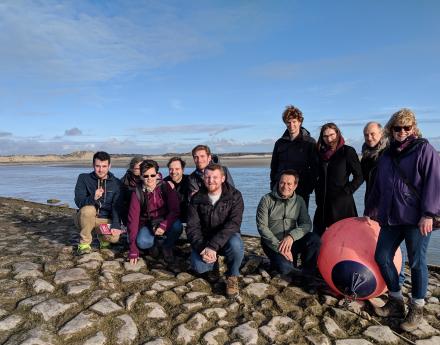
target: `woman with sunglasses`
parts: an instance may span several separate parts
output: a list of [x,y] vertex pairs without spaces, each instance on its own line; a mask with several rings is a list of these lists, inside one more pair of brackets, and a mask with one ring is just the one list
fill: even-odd
[[423,323],[423,310],[428,282],[428,273],[426,255],[433,225],[433,216],[440,214],[440,160],[439,155],[426,139],[421,139],[421,133],[417,126],[415,115],[411,110],[404,108],[393,114],[385,127],[385,134],[390,142],[390,146],[379,159],[376,178],[372,192],[368,198],[365,209],[368,222],[370,217],[378,221],[381,227],[375,254],[375,259],[378,264],[389,291],[387,303],[382,308],[374,308],[377,315],[384,317],[405,318],[405,308],[403,296],[399,284],[399,273],[393,263],[395,253],[400,244],[405,240],[411,272],[412,296],[409,307],[409,312],[401,326],[404,331],[411,332]]
[[141,182],[132,194],[130,204],[128,216],[129,248],[129,259],[131,264],[136,264],[139,257],[139,249],[151,249],[160,239],[163,256],[166,262],[170,264],[174,262],[173,248],[182,231],[182,225],[178,218],[180,213],[178,196],[176,192],[169,184],[157,179],[159,167],[156,161],[152,160],[144,160],[140,166],[140,172]]
[[321,237],[327,227],[340,220],[351,217],[357,217],[357,212],[355,202],[353,196],[354,192],[359,188],[363,181],[361,166],[358,156],[354,148],[345,144],[344,138],[336,124],[332,123],[322,125],[317,145],[319,157],[318,176],[318,181],[315,191],[317,208],[315,212],[313,225],[315,234],[316,232]]

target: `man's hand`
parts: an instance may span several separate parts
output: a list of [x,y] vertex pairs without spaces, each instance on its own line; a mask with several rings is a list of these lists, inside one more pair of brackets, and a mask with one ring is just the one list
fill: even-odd
[[95,201],[102,197],[102,196],[104,193],[104,189],[101,187],[99,188],[95,191],[95,195],[94,197]]
[[294,241],[292,237],[288,235],[286,236],[285,236],[283,240],[279,243],[278,250],[287,260],[292,262],[293,260],[292,252],[291,251],[292,245]]
[[114,228],[113,228],[109,231],[111,231],[111,235],[116,236],[116,235],[120,235],[122,231],[122,230]]
[[422,236],[427,236],[428,234],[428,233],[432,232],[433,223],[433,219],[431,218],[424,217],[422,216],[418,224],[419,229]]
[[217,253],[213,250],[207,247],[200,252],[201,257],[204,262],[209,264],[214,263],[217,261]]
[[154,234],[157,236],[162,236],[165,232],[165,230],[159,227],[156,229]]
[[138,261],[138,258],[133,258],[131,259],[130,260],[130,264],[132,265],[136,265]]

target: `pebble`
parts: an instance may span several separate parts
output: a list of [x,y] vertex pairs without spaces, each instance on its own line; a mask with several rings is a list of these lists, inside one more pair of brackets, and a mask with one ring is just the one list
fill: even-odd
[[164,319],[168,317],[168,316],[164,308],[159,304],[155,302],[149,302],[144,304],[145,308],[149,311],[146,312],[146,317],[152,319]]
[[89,280],[89,276],[86,271],[82,268],[74,268],[70,269],[62,269],[56,272],[54,280],[54,283],[58,285],[73,281],[82,280]]
[[40,315],[45,321],[49,321],[51,319],[59,316],[63,314],[70,309],[77,306],[78,304],[74,302],[72,303],[62,303],[54,299],[50,299],[34,306],[31,310],[32,313]]
[[234,328],[232,332],[232,335],[237,337],[246,344],[251,345],[257,345],[259,338],[258,334],[258,330],[256,327],[255,322],[251,321],[244,323]]
[[83,344],[84,345],[105,345],[107,341],[107,339],[104,334],[103,332],[98,332],[96,335],[86,340]]
[[323,320],[324,326],[324,328],[329,335],[334,338],[345,338],[347,335],[337,324],[332,318],[325,316],[324,316]]
[[75,281],[67,283],[65,288],[67,296],[68,295],[78,295],[88,290],[92,287],[92,282],[87,280],[85,281]]
[[86,312],[82,312],[76,316],[68,322],[59,330],[58,334],[63,337],[67,340],[73,337],[77,334],[81,333],[92,328],[98,323],[99,317],[95,314],[91,312],[87,311]]
[[204,341],[206,345],[222,345],[226,343],[227,339],[228,339],[226,330],[225,330],[221,328],[217,328],[207,333],[206,333],[203,338],[203,342]]
[[125,275],[121,278],[121,282],[124,283],[143,282],[147,282],[155,279],[155,277],[154,276],[141,273],[131,273],[126,275]]
[[369,326],[363,333],[366,337],[370,338],[379,343],[384,344],[390,344],[390,345],[399,343],[399,339],[392,331],[388,326]]
[[119,345],[130,345],[134,343],[139,334],[139,332],[136,324],[130,316],[126,314],[119,316],[116,318],[124,323],[123,324],[119,329],[116,335],[116,343]]
[[23,320],[21,316],[17,315],[11,315],[1,320],[0,321],[0,332],[12,331],[13,330],[23,322]]
[[112,301],[108,298],[104,298],[95,304],[90,307],[91,310],[96,312],[97,314],[105,316],[111,314],[115,313],[123,309],[122,307]]
[[49,292],[49,293],[54,291],[55,289],[55,287],[53,285],[46,281],[42,279],[37,279],[33,284],[33,288],[36,293]]

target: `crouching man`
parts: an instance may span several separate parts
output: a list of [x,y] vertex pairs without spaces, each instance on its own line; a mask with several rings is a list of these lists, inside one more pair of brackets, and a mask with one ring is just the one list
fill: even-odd
[[320,244],[320,238],[315,233],[311,232],[311,222],[306,205],[302,197],[295,193],[298,183],[299,176],[297,172],[293,170],[284,170],[281,175],[278,184],[273,188],[272,192],[265,195],[261,199],[257,209],[256,220],[258,230],[261,236],[261,243],[264,251],[271,263],[271,268],[284,275],[291,273],[297,265],[297,259],[300,255],[302,264],[303,282],[306,284],[315,273],[317,260]]
[[225,256],[227,266],[226,279],[226,294],[230,297],[238,295],[239,291],[238,279],[240,266],[244,256],[244,246],[240,234],[240,229],[244,207],[242,196],[240,192],[225,181],[225,174],[221,165],[211,164],[204,169],[204,185],[191,199],[188,211],[187,236],[192,248],[191,259],[192,269],[199,273],[212,271],[219,255]]
[[[120,188],[121,182],[110,171],[111,163],[110,154],[100,151],[94,154],[93,159],[94,172],[80,174],[75,187],[75,203],[79,209],[74,218],[75,224],[80,229],[80,242],[78,246],[78,254],[81,255],[91,252],[92,234],[93,229],[97,231],[101,249],[106,248],[112,243],[119,242],[120,230],[121,226],[119,213],[121,209]],[[111,224],[109,234],[101,235],[100,224]]]

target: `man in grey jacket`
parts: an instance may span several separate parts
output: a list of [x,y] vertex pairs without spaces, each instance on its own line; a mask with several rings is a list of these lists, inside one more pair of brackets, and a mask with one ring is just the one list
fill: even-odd
[[296,260],[299,254],[301,256],[302,268],[303,274],[308,276],[313,275],[316,269],[316,263],[320,245],[320,238],[315,233],[311,232],[312,224],[303,198],[295,193],[298,184],[299,176],[297,172],[293,170],[284,170],[281,175],[278,184],[273,188],[272,192],[263,196],[258,206],[256,217],[257,227],[260,234],[262,247],[265,253],[270,260],[272,268],[284,275],[292,272],[297,264]]

